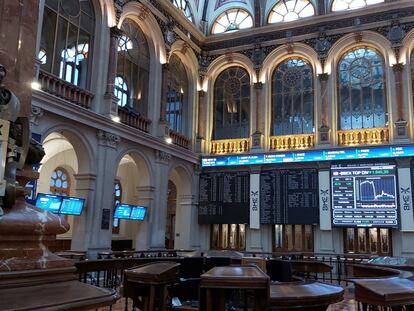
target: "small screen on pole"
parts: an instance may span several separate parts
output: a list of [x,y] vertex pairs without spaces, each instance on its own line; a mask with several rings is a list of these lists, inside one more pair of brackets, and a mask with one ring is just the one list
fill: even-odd
[[67,197],[63,197],[62,203],[61,206],[59,213],[61,214],[70,215],[76,215],[78,216],[82,214],[83,209],[85,200],[83,198]]
[[62,197],[57,195],[53,195],[49,194],[39,193],[36,200],[36,204],[35,206],[44,210],[54,213],[58,214],[62,201]]
[[132,209],[131,215],[130,218],[132,220],[138,220],[143,221],[145,217],[146,213],[146,207],[138,206],[134,206]]
[[124,204],[117,204],[115,209],[114,218],[121,219],[130,219],[132,208],[130,205]]

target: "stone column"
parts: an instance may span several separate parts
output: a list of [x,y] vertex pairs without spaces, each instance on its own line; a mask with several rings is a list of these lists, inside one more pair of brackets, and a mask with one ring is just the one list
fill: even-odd
[[322,144],[329,144],[330,138],[329,139],[328,106],[328,84],[329,76],[327,73],[323,73],[318,75],[320,83],[321,91],[321,123],[322,123],[319,129],[319,143]]
[[204,151],[203,145],[205,141],[205,134],[206,124],[205,120],[207,110],[205,109],[206,101],[206,92],[202,90],[198,90],[198,118],[196,144],[196,152],[201,153],[205,152]]
[[255,130],[252,135],[252,140],[251,147],[252,151],[262,151],[263,141],[263,135],[261,131],[260,121],[261,119],[261,112],[260,110],[261,106],[260,101],[261,103],[261,98],[263,87],[263,83],[261,82],[256,82],[255,84],[254,82],[255,98]]
[[147,214],[144,221],[138,223],[136,227],[134,245],[135,250],[145,250],[149,248],[150,242],[150,216],[155,210],[154,200],[155,188],[150,186],[144,186],[142,187],[137,187],[137,204],[143,206],[147,207]]
[[407,138],[407,122],[404,117],[404,106],[403,85],[402,76],[404,68],[404,64],[398,63],[393,65],[393,70],[395,78],[395,85],[396,97],[395,97],[397,108],[397,121],[395,122],[396,130],[396,138]]
[[113,187],[117,169],[117,149],[120,141],[120,137],[111,133],[100,130],[97,131],[98,142],[98,146],[95,158],[97,175],[95,186],[94,199],[94,204],[92,207],[92,218],[88,227],[91,232],[89,240],[88,249],[89,257],[95,257],[99,251],[107,250],[111,248],[113,214],[114,202],[113,193],[114,189]]
[[115,79],[117,71],[117,61],[118,45],[119,39],[122,33],[120,29],[115,26],[110,29],[110,37],[109,54],[108,67],[107,78],[106,89],[104,97],[105,103],[105,111],[103,111],[103,114],[109,116],[117,116],[118,114],[117,110],[118,106],[118,98],[114,94],[114,87]]
[[0,8],[1,17],[0,22],[0,33],[4,34],[0,39],[0,63],[7,69],[7,78],[4,82],[5,86],[13,92],[20,101],[21,106],[20,111],[20,116],[29,117],[31,112],[32,90],[30,86],[34,75],[35,61],[36,39],[39,11],[39,0],[33,0],[15,1],[9,0],[7,1],[2,1]]
[[175,238],[175,242],[174,249],[192,249],[193,243],[193,235],[197,229],[196,227],[198,222],[198,214],[196,200],[196,195],[180,195],[177,199],[176,209]]
[[71,250],[78,251],[88,251],[88,243],[90,236],[93,232],[89,229],[93,221],[94,214],[95,200],[96,175],[90,174],[78,174],[74,176],[76,183],[76,196],[80,197],[85,199],[85,203],[84,210],[81,216],[76,216],[73,223],[72,234]]
[[169,136],[169,132],[168,125],[166,119],[166,106],[168,98],[167,97],[168,90],[169,72],[169,65],[170,64],[166,63],[162,65],[162,75],[161,98],[160,109],[159,124],[158,137],[165,137]]
[[151,210],[149,214],[149,218],[151,234],[150,241],[150,248],[157,249],[165,249],[165,237],[167,217],[167,205],[168,181],[169,177],[168,172],[168,165],[172,155],[162,151],[156,150],[155,153],[155,165],[154,176],[155,178],[154,183],[156,191],[153,202],[154,209]]

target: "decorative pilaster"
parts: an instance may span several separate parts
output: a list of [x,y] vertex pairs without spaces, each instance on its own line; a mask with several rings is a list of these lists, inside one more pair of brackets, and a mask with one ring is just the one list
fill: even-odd
[[255,84],[254,82],[255,96],[255,132],[252,134],[251,139],[252,137],[251,144],[251,149],[253,152],[256,151],[261,151],[262,149],[263,134],[260,130],[260,122],[261,118],[260,111],[260,100],[261,94],[263,87],[263,83],[261,82],[256,82]]
[[166,107],[168,99],[167,97],[168,95],[168,88],[169,74],[170,76],[169,69],[169,65],[170,64],[166,63],[162,65],[162,77],[161,96],[160,111],[159,122],[158,137],[165,137],[169,136],[168,123],[166,120]]
[[397,107],[397,121],[395,122],[396,130],[396,138],[407,138],[407,122],[404,118],[404,114],[403,93],[403,89],[402,76],[404,68],[404,64],[398,63],[393,65],[393,70],[395,78],[396,101]]
[[330,130],[328,124],[328,87],[329,74],[325,73],[323,73],[318,75],[320,83],[321,89],[321,126],[319,129],[319,143],[322,144],[329,144],[329,134]]
[[203,144],[205,140],[205,126],[206,128],[205,119],[206,110],[205,107],[205,98],[206,92],[203,90],[199,90],[198,93],[198,125],[197,129],[196,146],[196,152],[202,153],[203,151]]
[[104,97],[106,104],[107,102],[108,111],[103,112],[111,116],[117,116],[118,98],[114,94],[114,86],[117,69],[117,53],[118,41],[122,34],[121,30],[115,26],[110,29],[110,37],[109,56],[107,78],[107,82],[106,89]]

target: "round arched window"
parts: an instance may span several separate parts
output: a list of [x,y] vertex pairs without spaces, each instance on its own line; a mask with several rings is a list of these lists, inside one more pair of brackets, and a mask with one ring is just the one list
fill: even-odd
[[57,167],[52,173],[50,181],[50,191],[52,194],[64,196],[69,196],[70,194],[70,180],[68,172],[63,168],[61,167]]
[[213,25],[211,33],[216,34],[227,32],[238,31],[236,30],[250,28],[253,26],[253,19],[251,15],[244,10],[240,9],[230,9],[221,14],[216,20]]
[[334,0],[332,3],[332,11],[339,11],[357,9],[362,8],[369,5],[380,3],[384,2],[384,0]]
[[269,14],[268,23],[287,22],[297,20],[301,18],[307,17],[315,15],[315,8],[309,0],[280,0],[273,8]]

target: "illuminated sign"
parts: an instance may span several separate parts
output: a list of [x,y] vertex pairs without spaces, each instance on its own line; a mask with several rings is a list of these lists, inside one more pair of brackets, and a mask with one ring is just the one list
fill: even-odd
[[349,148],[338,149],[318,150],[297,151],[289,152],[278,152],[262,154],[248,154],[223,156],[207,157],[202,158],[202,167],[238,166],[245,165],[254,165],[290,163],[315,162],[322,161],[352,160],[365,159],[393,158],[414,156],[414,145],[408,145],[404,146],[385,146],[371,147]]

